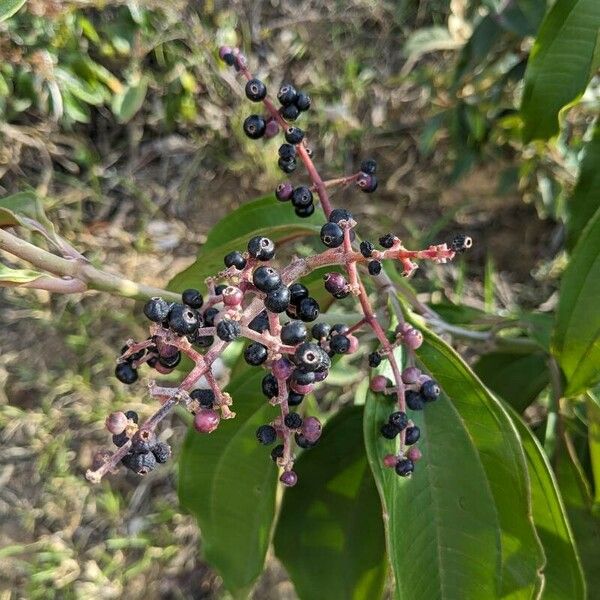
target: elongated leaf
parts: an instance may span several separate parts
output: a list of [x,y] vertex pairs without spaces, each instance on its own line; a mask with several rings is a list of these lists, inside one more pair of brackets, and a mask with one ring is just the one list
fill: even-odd
[[45,218],[42,206],[37,196],[34,192],[27,191],[17,193],[0,199],[0,226],[20,225],[29,226],[31,219],[40,221]]
[[[392,470],[382,465],[382,457],[394,451],[395,443],[384,439],[378,430],[394,409],[389,398],[368,392],[365,406],[364,431],[369,462],[377,483],[387,519],[387,543],[389,556],[395,578],[397,597],[401,600],[425,600],[471,598],[497,598],[501,582],[501,547],[500,524],[491,489],[478,452],[463,421],[450,400],[444,395],[427,410],[410,415],[421,430],[420,446],[423,455],[410,479],[402,479]],[[390,375],[387,365],[381,372]]]
[[12,16],[25,4],[26,0],[0,0],[0,22],[4,21]]
[[503,399],[520,413],[531,404],[548,384],[549,376],[546,362],[547,358],[545,354],[541,352],[523,354],[499,352],[491,352],[480,357],[473,367],[475,372],[487,387]]
[[509,416],[499,401],[490,394],[456,352],[438,337],[424,329],[425,342],[418,351],[418,358],[438,382],[460,416],[471,440],[477,449],[494,501],[500,525],[502,552],[502,582],[501,595],[513,598],[529,598],[541,585],[539,571],[544,563],[543,550],[536,534],[531,515],[531,500],[524,453],[516,430]]
[[600,207],[600,168],[597,167],[600,163],[600,123],[596,123],[592,138],[585,146],[579,175],[576,186],[567,204],[568,217],[567,222],[568,243],[570,248],[574,247],[583,230],[594,214]]
[[544,19],[530,55],[525,76],[525,85],[521,108],[524,124],[523,136],[526,141],[534,139],[547,139],[558,132],[558,116],[561,109],[582,94],[596,69],[600,66],[600,2],[596,0],[557,0]]
[[346,598],[354,600],[375,600],[381,597],[387,564],[381,506],[371,471],[368,466],[362,437],[363,407],[351,407],[344,410],[327,423],[317,449],[303,454],[296,464],[299,481],[295,487],[286,491],[275,536],[275,553],[282,560],[291,577],[300,598],[308,600],[326,600]]
[[248,240],[255,235],[268,235],[274,242],[319,233],[324,218],[316,215],[306,219],[297,218],[288,204],[279,202],[271,195],[245,204],[222,219],[209,233],[206,243],[200,248],[196,261],[169,283],[169,288],[178,291],[191,287],[197,287],[203,284],[205,278],[223,269],[223,256],[233,250],[245,251]]
[[563,600],[567,598],[571,600],[583,600],[586,596],[583,569],[578,555],[574,537],[569,524],[565,507],[559,492],[558,485],[546,456],[539,442],[517,413],[509,408],[509,412],[518,431],[526,454],[528,470],[530,476],[532,495],[533,519],[546,555],[546,564],[543,571],[545,580],[543,600]]
[[552,350],[559,363],[567,381],[565,393],[569,395],[576,395],[600,380],[600,312],[598,308],[598,298],[600,298],[600,208],[582,234],[562,279]]
[[112,110],[120,123],[126,123],[132,119],[142,106],[146,96],[148,85],[148,79],[143,76],[137,81],[133,82],[128,85],[124,86],[123,90],[118,93],[113,97]]
[[596,395],[590,392],[586,401],[587,409],[588,431],[588,441],[591,464],[594,481],[594,502],[600,507],[600,401]]
[[4,285],[13,285],[18,286],[19,284],[28,283],[37,279],[43,276],[43,274],[29,269],[12,269],[0,263],[0,283]]
[[200,526],[203,551],[207,561],[217,569],[223,578],[225,586],[232,592],[241,593],[248,589],[262,570],[269,542],[274,515],[277,471],[265,448],[256,442],[255,433],[257,427],[271,420],[275,409],[267,404],[260,391],[261,372],[249,377],[245,375],[229,384],[228,390],[234,400],[235,419],[222,422],[215,432],[205,436],[190,429],[184,443],[179,463],[179,498],[182,506],[194,514]]

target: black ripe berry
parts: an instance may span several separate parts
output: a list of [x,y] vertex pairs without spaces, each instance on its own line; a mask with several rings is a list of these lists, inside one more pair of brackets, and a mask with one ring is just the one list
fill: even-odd
[[255,236],[249,240],[247,247],[250,256],[262,261],[270,261],[275,255],[275,244],[271,239],[261,236]]
[[295,158],[285,159],[280,157],[278,160],[278,166],[284,173],[288,174],[292,173],[296,170],[297,166],[297,162]]
[[367,159],[362,161],[360,167],[360,172],[370,175],[375,175],[377,168],[377,162],[373,159]]
[[289,104],[291,105],[284,106],[279,109],[279,113],[285,120],[290,121],[295,121],[298,117],[300,113],[298,107],[294,104]]
[[451,249],[456,252],[462,252],[472,247],[473,243],[472,238],[468,236],[462,234],[455,236],[450,245]]
[[287,142],[291,144],[297,145],[297,144],[301,143],[304,138],[304,131],[297,127],[289,127],[285,132],[284,136]]
[[132,410],[130,410],[125,412],[125,415],[128,419],[137,424],[139,421],[139,416],[137,412]]
[[382,359],[381,355],[377,352],[374,352],[369,354],[368,361],[370,368],[374,368],[378,367],[381,363]]
[[290,391],[288,397],[288,404],[290,407],[293,406],[297,406],[301,404],[304,399],[304,395],[293,391]]
[[215,287],[215,295],[218,296],[222,294],[224,290],[228,287],[226,284],[221,284]]
[[294,283],[288,287],[291,295],[290,298],[290,303],[294,305],[298,305],[304,299],[309,297],[309,290],[303,285],[299,283]]
[[333,325],[331,330],[333,335],[334,334],[339,334],[344,335],[348,333],[349,329],[350,329],[348,325],[342,323],[338,323]]
[[148,300],[144,306],[143,312],[148,319],[154,322],[162,322],[167,319],[171,306],[172,304],[159,297],[154,297]]
[[313,203],[313,195],[310,189],[306,186],[300,186],[295,188],[292,194],[291,201],[294,206],[298,208],[301,208],[309,206]]
[[235,321],[227,319],[222,319],[218,324],[216,328],[216,333],[218,337],[222,340],[227,342],[231,342],[238,338],[241,333],[241,329],[239,323]]
[[155,435],[151,432],[145,429],[139,429],[133,436],[131,440],[131,450],[133,453],[144,454],[150,451],[155,444],[156,440]]
[[406,428],[408,424],[408,418],[405,412],[401,411],[396,411],[389,416],[389,423],[395,427],[400,431]]
[[349,338],[344,335],[337,334],[339,335],[333,335],[330,340],[330,350],[336,354],[344,354],[348,352],[351,346]]
[[343,229],[336,223],[328,222],[323,225],[320,232],[320,238],[324,245],[330,248],[336,248],[342,245],[344,237]]
[[378,185],[378,181],[375,175],[370,175],[365,173],[361,173],[357,178],[356,183],[360,190],[365,193],[372,193],[377,189]]
[[156,466],[156,458],[152,452],[148,452],[143,454],[128,454],[121,460],[122,464],[132,471],[139,475],[144,475],[153,470]]
[[301,385],[309,385],[315,382],[315,372],[311,371],[307,371],[300,369],[295,369],[292,375],[292,381]]
[[215,396],[214,392],[210,389],[195,389],[190,393],[190,397],[194,400],[197,400],[202,408],[211,409],[213,408],[215,400]]
[[322,322],[316,324],[312,327],[311,332],[313,338],[319,341],[328,337],[331,331],[331,326],[327,323]]
[[374,245],[370,242],[365,240],[360,243],[360,251],[363,257],[368,258],[372,256],[374,249]]
[[267,425],[262,425],[257,429],[256,433],[256,437],[258,441],[262,444],[267,445],[274,443],[277,437],[277,433],[274,427]]
[[288,84],[283,84],[277,93],[277,97],[282,106],[288,106],[294,103],[296,99],[297,94],[296,90],[292,85]]
[[263,333],[269,329],[269,324],[268,315],[266,310],[260,313],[250,322],[248,326],[250,329],[259,333]]
[[186,335],[194,333],[198,328],[200,324],[200,317],[198,312],[194,309],[182,304],[175,304],[170,311],[168,320],[169,328],[175,333],[181,335]]
[[134,383],[138,378],[138,374],[137,370],[133,368],[129,362],[118,363],[115,369],[115,375],[119,381],[123,383],[128,385]]
[[424,400],[421,394],[413,390],[408,390],[405,395],[406,403],[408,407],[412,410],[422,410],[424,407]]
[[352,221],[353,217],[352,213],[346,209],[342,208],[337,208],[332,210],[329,216],[328,220],[329,222],[338,224],[342,221]]
[[266,87],[264,83],[258,79],[255,78],[250,80],[246,83],[245,90],[246,95],[248,99],[254,102],[258,102],[263,100],[266,96],[267,91]]
[[388,422],[381,426],[380,431],[383,437],[387,439],[393,439],[399,434],[400,430],[396,427]]
[[420,439],[420,429],[416,425],[412,427],[408,427],[405,432],[405,444],[410,445],[414,444]]
[[284,419],[284,425],[290,429],[297,429],[301,427],[303,420],[301,416],[298,413],[292,412],[286,415]]
[[411,474],[414,470],[414,464],[411,460],[407,459],[401,459],[396,463],[395,468],[395,472],[400,476],[405,477]]
[[295,104],[299,111],[303,112],[309,109],[311,105],[311,99],[309,95],[303,92],[298,92],[295,100]]
[[122,447],[129,439],[129,437],[126,432],[126,431],[121,432],[123,433],[118,434],[114,434],[112,437],[112,441],[114,445],[118,447]]
[[194,309],[198,309],[202,307],[203,303],[203,298],[199,290],[190,288],[185,290],[182,294],[182,300],[184,304]]
[[216,307],[211,307],[206,309],[203,314],[203,318],[205,326],[210,327],[214,326],[214,320],[217,315],[219,311]]
[[181,353],[182,352],[178,351],[174,354],[169,356],[159,356],[158,360],[161,365],[166,368],[171,369],[175,368],[179,364],[181,360]]
[[368,263],[368,270],[369,274],[375,276],[381,273],[382,267],[381,262],[380,262],[376,260],[373,260]]
[[315,371],[320,367],[322,360],[322,351],[320,347],[313,343],[309,342],[305,342],[298,346],[294,354],[295,361],[300,367],[306,371]]
[[163,464],[167,462],[171,455],[171,448],[167,443],[163,442],[157,442],[152,449],[152,453],[153,453],[157,463]]
[[234,267],[238,270],[242,270],[246,265],[246,260],[240,251],[233,251],[224,256],[224,263],[227,268]]
[[254,366],[258,366],[262,364],[266,361],[268,357],[268,353],[267,348],[263,345],[257,342],[253,342],[246,347],[244,351],[244,358],[246,362],[250,365]]
[[279,147],[278,152],[280,158],[287,159],[296,158],[296,149],[294,145],[288,143],[284,143]]
[[428,380],[421,385],[420,393],[426,401],[433,401],[437,399],[440,394],[440,390],[439,386],[436,381],[432,380]]
[[278,396],[279,390],[277,379],[276,380],[275,376],[269,373],[262,379],[261,386],[263,394],[268,398],[272,398]]
[[304,342],[307,336],[307,332],[305,324],[301,321],[297,320],[293,320],[283,325],[281,332],[281,341],[287,345],[295,345]]
[[265,307],[270,311],[274,313],[280,313],[285,312],[289,304],[290,296],[289,289],[284,285],[283,285],[267,293],[265,300]]
[[276,462],[278,458],[282,458],[284,454],[284,446],[282,445],[277,445],[272,449],[270,454],[271,458],[274,462]]
[[309,297],[302,300],[299,304],[297,310],[297,317],[305,322],[311,322],[317,319],[320,312],[320,308],[318,302],[313,298]]
[[395,240],[395,236],[391,233],[387,233],[379,238],[379,242],[382,247],[387,249],[391,248],[394,244]]
[[247,136],[252,139],[257,139],[262,138],[264,134],[266,129],[266,123],[262,116],[256,115],[250,115],[244,120],[243,127],[244,132]]
[[253,275],[253,282],[257,289],[263,292],[268,292],[278,288],[281,284],[281,278],[278,272],[271,267],[265,266],[261,266],[254,270]]
[[314,214],[315,210],[314,204],[311,204],[305,207],[295,207],[294,211],[296,215],[300,218],[307,218]]

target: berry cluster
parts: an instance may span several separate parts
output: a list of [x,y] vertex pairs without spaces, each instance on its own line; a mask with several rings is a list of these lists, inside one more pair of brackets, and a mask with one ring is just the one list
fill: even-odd
[[[135,412],[113,413],[106,422],[117,451],[99,453],[97,468],[86,475],[95,482],[120,463],[142,475],[170,456],[169,446],[156,440],[155,428],[175,405],[184,405],[194,416],[194,427],[199,433],[210,434],[225,420],[235,417],[231,395],[223,391],[212,370],[215,361],[230,343],[241,338],[248,340],[242,355],[249,365],[266,370],[261,385],[264,396],[280,413],[255,431],[258,443],[272,447],[270,457],[282,470],[280,481],[287,486],[295,485],[298,477],[293,469],[296,452],[314,447],[322,432],[318,418],[306,415],[301,406],[306,395],[327,378],[334,356],[357,353],[361,329],[368,328],[379,344],[368,354],[368,366],[375,368],[388,359],[394,380],[378,375],[371,379],[372,392],[393,395],[397,406],[381,428],[381,435],[397,444],[397,452],[382,459],[402,477],[411,474],[421,453],[415,445],[421,433],[406,412],[421,409],[441,394],[438,385],[414,366],[414,352],[424,340],[419,331],[403,321],[391,335],[383,329],[372,306],[360,273],[363,269],[373,277],[373,284],[391,288],[382,267],[382,260],[396,261],[405,277],[415,272],[417,259],[443,263],[473,245],[471,239],[461,234],[449,244],[432,245],[423,250],[408,250],[392,232],[379,237],[378,244],[357,240],[356,221],[348,209],[331,207],[327,188],[352,183],[367,194],[377,189],[376,162],[365,159],[356,174],[323,182],[315,167],[303,130],[289,124],[311,105],[309,96],[286,83],[277,94],[281,106],[278,110],[268,97],[266,86],[248,71],[246,58],[236,49],[222,48],[219,56],[246,78],[246,95],[252,102],[263,102],[267,115],[251,114],[244,122],[244,132],[251,138],[273,137],[282,131],[286,140],[279,150],[279,167],[291,173],[301,160],[310,176],[310,185],[279,184],[275,195],[279,201],[291,201],[299,218],[311,215],[318,201],[326,218],[319,235],[325,250],[305,258],[295,258],[285,267],[275,265],[276,244],[266,236],[251,237],[245,250],[235,250],[224,256],[224,270],[206,280],[207,292],[189,288],[182,293],[180,302],[169,302],[156,296],[146,303],[142,312],[151,321],[149,338],[140,342],[129,340],[119,356],[115,374],[122,383],[131,384],[138,380],[138,371],[144,363],[161,375],[172,372],[185,354],[194,366],[177,387],[168,387],[149,381],[149,394],[160,401],[160,408],[140,426]],[[319,321],[320,306],[300,279],[321,267],[333,267],[324,277],[323,286],[335,299],[356,298],[364,316],[352,326]],[[401,372],[393,351],[401,344],[406,348],[409,366]]]

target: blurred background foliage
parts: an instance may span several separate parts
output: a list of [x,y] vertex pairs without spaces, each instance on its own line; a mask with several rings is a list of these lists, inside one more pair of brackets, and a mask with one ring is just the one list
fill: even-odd
[[[240,125],[247,112],[241,86],[216,57],[220,43],[241,45],[258,75],[272,88],[289,79],[312,95],[314,107],[307,125],[318,163],[332,176],[352,171],[360,159],[371,155],[380,162],[380,193],[367,199],[354,192],[337,192],[333,200],[351,208],[368,232],[394,231],[410,245],[427,244],[466,229],[476,240],[475,252],[450,267],[422,269],[414,283],[448,320],[475,322],[538,308],[533,329],[542,337],[549,329],[543,315],[556,307],[556,292],[564,264],[566,198],[573,190],[600,102],[597,78],[562,118],[560,133],[554,140],[522,142],[523,124],[518,113],[527,56],[546,8],[545,0],[518,2],[451,0],[304,0],[299,2],[207,1],[142,2],[30,0],[12,18],[0,23],[0,195],[35,189],[60,232],[91,259],[137,280],[161,286],[190,262],[210,227],[231,209],[274,188],[281,177],[273,159],[278,142],[256,145],[243,136]],[[0,314],[5,325],[0,346],[0,598],[216,598],[221,582],[197,556],[198,535],[193,520],[179,512],[172,469],[161,469],[141,482],[121,476],[91,491],[82,476],[95,447],[105,442],[103,416],[124,404],[145,414],[144,397],[127,394],[112,378],[113,360],[124,339],[143,336],[142,323],[132,315],[132,302],[91,293],[82,298],[52,297],[43,292],[16,290],[1,293]],[[256,592],[257,599],[295,597],[282,568],[272,560]],[[175,415],[162,435],[178,447],[186,424]],[[547,409],[542,401],[529,415],[530,423],[547,426]],[[522,395],[523,408],[548,385],[546,378]],[[574,414],[573,429],[585,427],[581,414]]]

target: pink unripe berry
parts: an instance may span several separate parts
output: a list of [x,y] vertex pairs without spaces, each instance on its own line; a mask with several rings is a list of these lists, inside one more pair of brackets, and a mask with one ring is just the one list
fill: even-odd
[[329,371],[326,369],[327,370],[315,372],[315,382],[317,383],[321,382],[325,380],[329,374]]
[[307,440],[312,443],[316,442],[320,438],[321,434],[322,428],[320,421],[315,417],[310,416],[304,419],[302,426],[302,433]]
[[432,379],[429,375],[425,374],[421,374],[418,378],[416,382],[419,386],[421,386],[426,382],[431,380]]
[[280,482],[284,485],[288,487],[293,487],[297,482],[298,478],[296,472],[289,470],[291,471],[286,471],[282,474],[280,478]]
[[413,328],[409,323],[405,322],[403,322],[397,326],[395,331],[398,335],[402,335],[406,334],[412,330]]
[[421,374],[421,372],[418,368],[414,367],[407,367],[402,373],[401,377],[403,382],[408,385],[413,384],[417,382]]
[[227,46],[221,46],[219,49],[219,56],[221,60],[224,60],[226,56],[232,54],[233,51],[231,47]]
[[290,388],[295,392],[299,394],[305,395],[311,393],[314,389],[314,385],[312,384],[302,385],[297,383],[297,382],[293,382],[290,384]]
[[295,368],[295,367],[288,359],[282,358],[277,360],[272,363],[271,368],[273,374],[277,379],[281,380],[285,380],[289,378],[292,374]]
[[383,462],[384,466],[391,468],[395,467],[396,464],[398,460],[397,456],[390,454],[389,454],[384,457]]
[[414,446],[408,450],[408,451],[406,455],[408,459],[414,462],[419,460],[422,458],[422,454],[418,447]]
[[126,429],[128,422],[126,415],[122,411],[118,411],[110,414],[106,419],[105,424],[106,428],[110,433],[115,434],[120,434]]
[[161,374],[166,375],[172,372],[173,368],[166,367],[159,362],[157,362],[154,367],[156,371],[160,373]]
[[357,337],[353,335],[349,335],[347,336],[350,342],[350,346],[348,352],[346,353],[351,354],[352,354],[356,352],[358,350],[359,346],[359,341]]
[[416,350],[422,345],[423,341],[423,335],[419,330],[413,329],[407,333],[403,335],[403,342],[406,346],[412,350]]
[[270,139],[276,136],[279,132],[279,124],[273,119],[269,119],[266,124],[264,136],[265,139]]
[[384,392],[388,385],[388,380],[385,376],[381,375],[377,375],[371,380],[370,385],[370,389],[374,392],[379,393]]
[[247,68],[247,60],[246,56],[238,51],[238,52],[235,57],[235,65],[238,70]]
[[238,287],[234,286],[228,286],[223,290],[222,295],[223,301],[226,306],[232,307],[239,306],[242,302],[244,296],[242,291]]
[[210,433],[218,427],[220,420],[220,416],[215,410],[209,409],[202,409],[195,415],[194,422],[194,426],[197,431],[201,433]]

